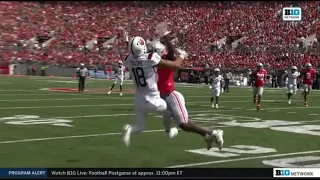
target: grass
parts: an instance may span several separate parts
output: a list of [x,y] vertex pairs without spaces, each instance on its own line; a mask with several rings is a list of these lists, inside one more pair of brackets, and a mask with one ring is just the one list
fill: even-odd
[[[206,85],[197,86],[181,84],[177,84],[177,90],[184,94],[191,119],[209,128],[222,128],[225,133],[225,148],[220,152],[215,149],[211,150],[211,155],[205,155],[191,152],[186,150],[199,150],[205,147],[204,141],[200,136],[180,131],[178,137],[169,140],[162,130],[161,118],[157,115],[149,115],[147,131],[132,138],[132,144],[129,148],[125,148],[121,140],[121,131],[124,124],[132,122],[134,117],[133,110],[133,94],[129,91],[133,89],[131,81],[125,82],[124,87],[128,93],[121,97],[116,92],[109,95],[105,94],[112,82],[105,80],[88,80],[87,88],[91,91],[82,94],[77,93],[52,92],[40,89],[47,88],[77,88],[76,81],[69,78],[23,77],[0,77],[0,167],[171,167],[180,165],[190,167],[270,167],[269,163],[264,163],[262,161],[280,159],[277,164],[271,166],[282,166],[286,161],[281,159],[312,156],[316,157],[320,153],[319,134],[320,126],[319,114],[319,92],[315,91],[310,94],[309,107],[304,107],[300,92],[294,97],[292,105],[286,104],[285,89],[265,89],[261,111],[256,111],[252,99],[252,91],[248,88],[240,88],[232,87],[230,92],[221,94],[220,109],[211,109],[210,104],[211,91]],[[294,166],[314,165],[319,167],[319,161],[307,161],[290,163]],[[265,152],[249,150],[247,146],[255,146],[268,148]],[[114,90],[119,90],[117,85]],[[242,146],[232,147],[237,145],[246,145]]]

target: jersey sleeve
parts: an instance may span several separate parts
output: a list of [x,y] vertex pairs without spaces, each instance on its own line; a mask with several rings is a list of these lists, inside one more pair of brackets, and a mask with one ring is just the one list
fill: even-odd
[[157,53],[152,53],[148,54],[148,60],[150,60],[152,65],[154,66],[158,64],[160,62],[161,58]]

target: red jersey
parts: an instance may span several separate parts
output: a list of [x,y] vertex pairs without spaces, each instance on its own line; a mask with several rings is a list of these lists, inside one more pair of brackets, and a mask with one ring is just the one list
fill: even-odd
[[313,81],[313,80],[315,77],[316,73],[315,69],[312,69],[308,70],[306,69],[302,71],[301,74],[303,77],[303,84],[312,85]]
[[174,71],[175,70],[163,68],[158,68],[157,72],[158,76],[158,89],[160,93],[161,94],[165,94],[175,90],[174,81],[173,79]]
[[[158,68],[157,72],[158,76],[158,89],[160,93],[160,95],[165,94],[166,94],[175,90],[174,79],[173,81],[174,70],[166,68]],[[162,58],[166,58],[167,51],[165,49],[165,51],[162,56]]]
[[255,80],[254,86],[257,87],[261,87],[265,85],[267,75],[267,71],[264,69],[259,69],[261,70],[257,70],[252,74]]

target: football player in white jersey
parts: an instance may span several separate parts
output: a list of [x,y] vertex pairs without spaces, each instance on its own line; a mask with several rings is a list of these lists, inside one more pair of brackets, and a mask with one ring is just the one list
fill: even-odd
[[[223,79],[223,78],[220,74],[220,70],[219,68],[215,68],[213,73],[212,80],[212,86],[211,84],[212,89],[211,106],[211,107],[216,108],[218,108],[219,98],[221,91],[221,82]],[[215,103],[214,101],[215,99]]]
[[291,99],[292,95],[296,94],[297,88],[297,79],[299,76],[299,72],[298,74],[297,68],[296,66],[292,66],[290,72],[286,74],[285,78],[285,82],[287,85],[287,90],[288,104],[291,104]]
[[125,66],[124,66],[122,61],[119,61],[118,64],[118,70],[116,75],[116,79],[110,88],[109,92],[107,93],[110,94],[111,94],[112,91],[117,82],[120,82],[120,94],[118,95],[122,96],[123,95],[122,90],[122,88],[124,77]]
[[167,103],[161,98],[158,90],[157,81],[157,76],[156,67],[163,67],[175,69],[180,68],[183,62],[183,57],[179,57],[176,61],[172,61],[163,59],[156,53],[147,53],[147,49],[145,40],[140,37],[133,37],[128,44],[128,48],[130,53],[125,60],[124,64],[127,67],[135,85],[134,103],[135,113],[135,120],[134,124],[130,125],[125,125],[124,128],[123,139],[126,146],[129,146],[131,134],[142,132],[145,128],[148,113],[164,113],[167,109]]

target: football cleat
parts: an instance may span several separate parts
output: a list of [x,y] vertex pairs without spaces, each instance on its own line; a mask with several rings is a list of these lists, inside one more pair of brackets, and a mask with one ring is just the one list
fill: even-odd
[[123,96],[123,93],[122,92],[118,95]]
[[214,143],[213,135],[211,135],[207,134],[204,139],[206,143],[207,147],[207,150],[210,150],[212,147],[213,141]]
[[223,134],[223,130],[216,130],[215,138],[215,142],[216,142],[219,149],[220,151],[222,148],[224,143]]
[[110,90],[107,94],[109,94],[107,95],[111,94],[111,92]]
[[215,106],[216,110],[217,109],[219,108],[217,103]]
[[169,133],[168,134],[169,138],[173,138],[177,136],[178,134],[178,130],[175,126],[174,128],[171,128]]

